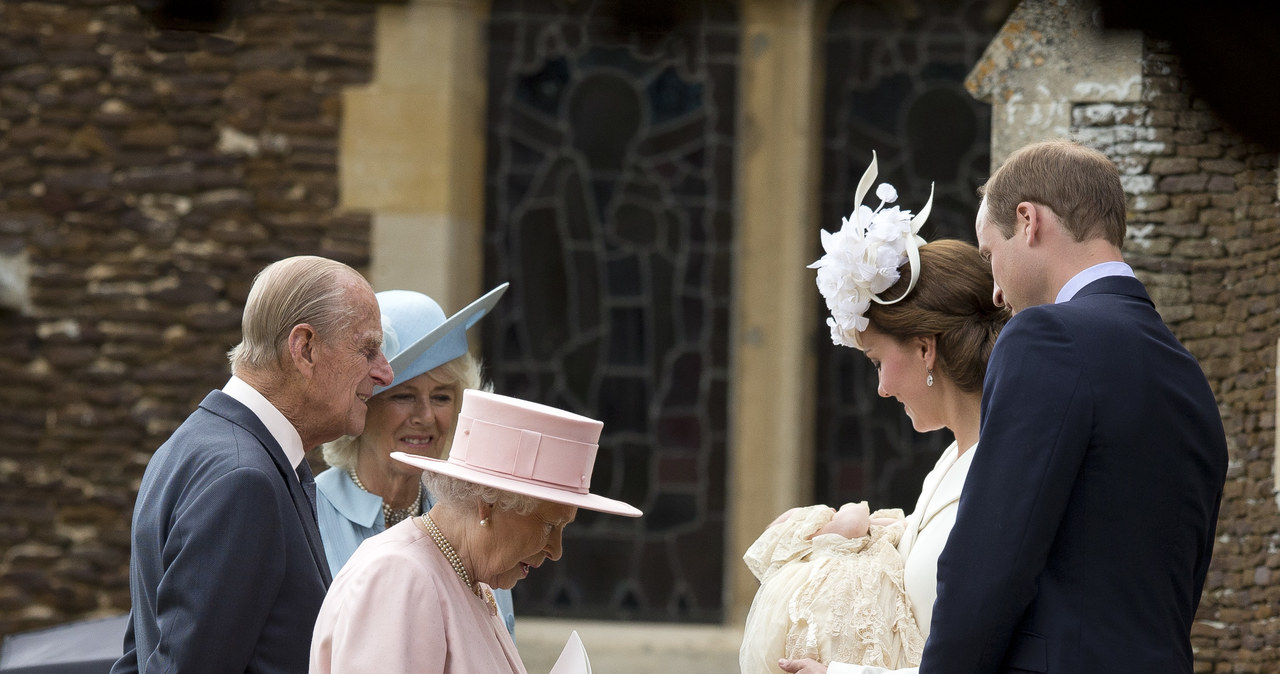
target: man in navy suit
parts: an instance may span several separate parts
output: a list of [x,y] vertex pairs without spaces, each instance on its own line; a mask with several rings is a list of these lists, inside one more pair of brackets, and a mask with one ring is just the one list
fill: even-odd
[[331,578],[316,522],[312,476],[304,452],[341,435],[357,435],[363,430],[367,401],[376,386],[389,386],[394,375],[380,349],[382,333],[379,309],[371,286],[349,266],[319,257],[301,256],[274,262],[259,273],[248,296],[242,320],[243,341],[230,352],[232,378],[222,390],[212,392],[151,458],[143,477],[134,510],[130,572],[132,609],[122,655],[111,672],[306,672],[314,623]]
[[995,298],[1016,312],[995,344],[984,386],[980,438],[959,505],[957,521],[940,560],[932,629],[923,656],[921,672],[1191,673],[1193,661],[1189,635],[1209,564],[1227,463],[1224,432],[1215,399],[1199,365],[1162,322],[1144,288],[1120,255],[1125,232],[1125,200],[1116,168],[1103,154],[1066,141],[1047,141],[1017,150],[986,183],[976,225],[979,249],[992,265]]

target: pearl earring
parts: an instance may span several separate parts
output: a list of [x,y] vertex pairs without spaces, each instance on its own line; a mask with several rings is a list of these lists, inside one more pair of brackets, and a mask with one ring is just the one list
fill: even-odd
[[934,377],[930,368],[927,375],[926,383],[928,387],[932,387],[934,384]]
[[487,527],[489,524],[489,520],[486,516],[486,518],[484,518],[480,521],[480,525],[483,527]]

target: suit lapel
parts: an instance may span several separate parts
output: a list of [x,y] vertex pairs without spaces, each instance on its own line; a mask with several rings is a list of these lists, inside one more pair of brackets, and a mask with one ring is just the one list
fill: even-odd
[[331,583],[332,579],[317,523],[314,509],[305,494],[297,472],[293,469],[282,448],[258,417],[245,406],[221,391],[215,390],[209,394],[201,404],[202,407],[237,424],[254,435],[275,465],[289,493],[318,571],[326,587]]
[[954,463],[956,455],[954,444],[945,450],[924,482],[914,510],[898,547],[904,557],[909,554],[920,532],[931,517],[930,505],[948,467]]
[[937,515],[960,499],[963,487],[976,445],[960,455],[947,465],[920,519],[919,529],[924,530]]

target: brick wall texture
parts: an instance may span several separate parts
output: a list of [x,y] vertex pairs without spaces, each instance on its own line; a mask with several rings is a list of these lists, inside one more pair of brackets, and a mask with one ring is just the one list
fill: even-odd
[[368,262],[369,217],[339,212],[336,163],[341,90],[371,80],[374,4],[309,0],[254,0],[252,12],[219,35],[154,30],[127,0],[5,1],[0,4],[0,255],[26,254],[30,267],[30,312],[0,309],[0,635],[81,617],[119,613],[128,607],[128,534],[134,495],[149,456],[210,389],[223,385],[229,373],[224,353],[239,340],[239,316],[252,276],[269,261],[295,254],[320,254],[360,267]]
[[1186,85],[1165,45],[1150,43],[1144,64],[1146,124],[1163,150],[1151,153],[1147,171],[1150,191],[1136,197],[1132,226],[1150,225],[1150,244],[1132,247],[1133,258],[1159,293],[1158,305],[1175,332],[1199,360],[1217,395],[1228,442],[1230,461],[1212,565],[1192,638],[1198,652],[1195,672],[1280,672],[1280,587],[1272,578],[1280,576],[1280,515],[1272,472],[1276,438],[1276,347],[1280,334],[1280,208],[1277,204],[1277,153],[1243,142],[1223,126]]
[[[210,388],[222,385],[228,373],[223,353],[238,340],[238,316],[253,273],[273,259],[304,252],[329,256],[360,266],[368,263],[368,217],[338,210],[336,161],[341,89],[371,78],[373,5],[305,0],[259,0],[253,13],[218,35],[156,31],[138,17],[131,3],[104,0],[6,1],[0,4],[0,255],[26,254],[31,268],[30,311],[0,309],[0,634],[128,609],[128,527],[135,491],[148,457]],[[1232,456],[1213,563],[1193,635],[1197,672],[1280,672],[1280,523],[1271,466],[1275,444],[1276,341],[1280,334],[1280,210],[1277,206],[1277,154],[1240,140],[1190,90],[1166,44],[1148,42],[1144,62],[1144,98],[1135,104],[1077,104],[1072,133],[1117,161],[1131,197],[1129,259],[1147,285],[1162,315],[1202,364],[1218,398]]]

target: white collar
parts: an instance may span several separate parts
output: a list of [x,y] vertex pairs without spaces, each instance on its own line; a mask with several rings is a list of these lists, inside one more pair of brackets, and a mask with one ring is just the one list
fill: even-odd
[[302,445],[302,440],[297,430],[279,410],[267,398],[245,381],[233,375],[221,391],[246,406],[259,418],[283,450],[295,471],[305,457],[305,451]]
[[1088,267],[1071,278],[1062,288],[1056,296],[1055,303],[1061,303],[1071,300],[1083,287],[1096,280],[1110,276],[1124,276],[1136,278],[1135,274],[1128,264],[1118,261],[1108,261]]

